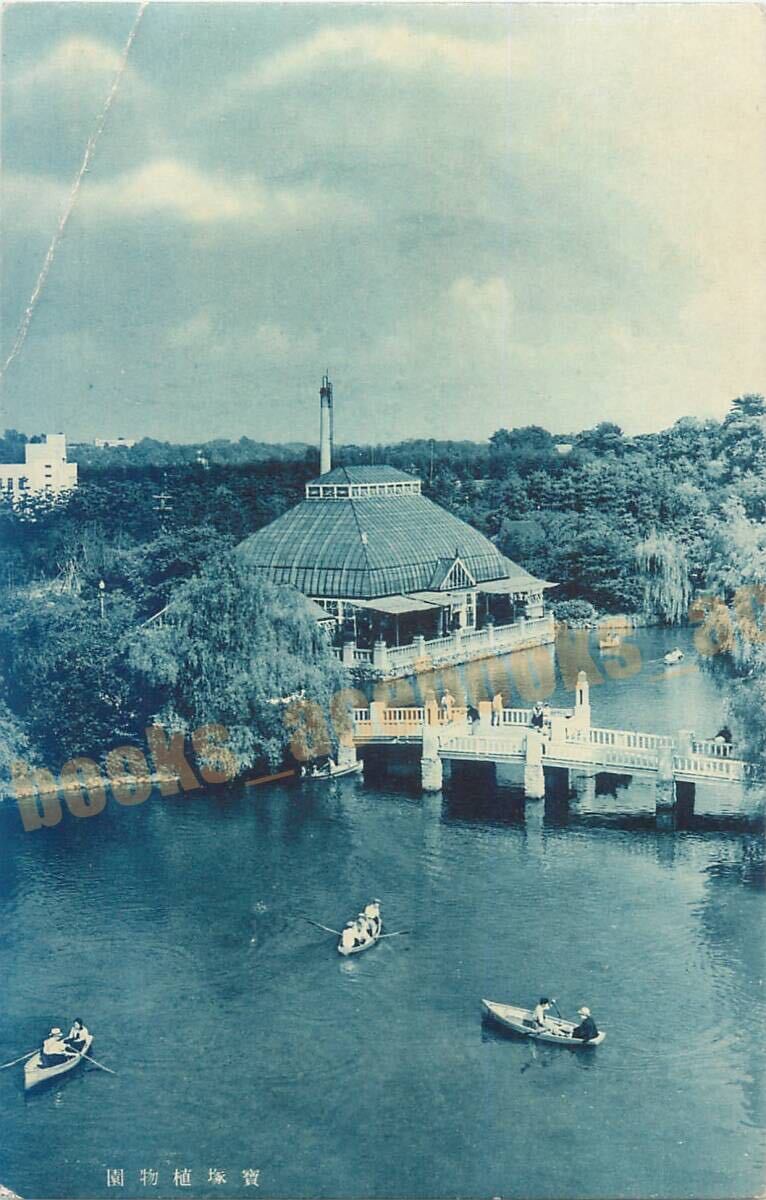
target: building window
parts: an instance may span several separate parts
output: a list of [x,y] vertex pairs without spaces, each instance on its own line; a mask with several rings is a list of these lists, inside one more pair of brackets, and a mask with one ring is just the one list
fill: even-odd
[[476,594],[473,592],[467,592],[465,598],[465,624],[467,628],[475,628],[476,622]]
[[337,498],[347,498],[349,495],[349,488],[342,486],[338,486],[335,493]]
[[311,498],[316,498],[320,497],[321,493],[321,489],[318,487],[310,487],[307,489],[308,497]]

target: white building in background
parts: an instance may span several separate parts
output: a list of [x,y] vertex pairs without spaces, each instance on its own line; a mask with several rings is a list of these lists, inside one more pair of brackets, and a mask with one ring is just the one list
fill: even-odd
[[77,464],[67,462],[66,439],[64,434],[48,434],[43,442],[25,444],[25,462],[21,464],[0,463],[0,497],[17,502],[28,496],[47,494],[54,496],[59,495],[77,486]]
[[97,448],[124,448],[129,449],[137,443],[135,439],[126,438],[122,436],[112,438],[98,438],[94,439],[94,446]]

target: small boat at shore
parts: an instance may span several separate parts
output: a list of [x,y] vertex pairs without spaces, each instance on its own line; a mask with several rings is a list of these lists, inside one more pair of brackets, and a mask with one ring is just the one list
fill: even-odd
[[360,759],[350,764],[340,765],[333,763],[318,769],[315,771],[307,770],[302,774],[301,778],[305,780],[317,781],[337,778],[348,775],[358,774],[362,772],[363,768],[363,763]]
[[83,1061],[83,1054],[88,1054],[93,1042],[93,1035],[89,1033],[82,1051],[73,1053],[66,1061],[47,1067],[43,1065],[40,1052],[35,1053],[24,1065],[24,1088],[28,1091],[71,1071]]
[[586,1042],[572,1037],[572,1031],[576,1026],[574,1022],[548,1017],[546,1028],[540,1029],[535,1023],[532,1010],[482,999],[483,1012],[501,1025],[522,1036],[546,1043],[564,1045],[573,1048],[601,1045],[607,1035],[602,1029],[596,1037]]
[[675,665],[683,661],[684,657],[683,651],[676,647],[675,649],[665,654],[663,658],[663,661],[666,666],[670,666]]

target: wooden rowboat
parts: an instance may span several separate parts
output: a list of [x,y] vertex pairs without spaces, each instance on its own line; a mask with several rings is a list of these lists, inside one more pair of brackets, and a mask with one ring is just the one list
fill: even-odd
[[319,781],[333,779],[343,776],[360,773],[363,769],[363,762],[359,760],[353,763],[345,765],[335,765],[330,768],[323,768],[315,774],[308,772],[301,777],[305,781]]
[[576,1023],[547,1016],[548,1028],[542,1029],[536,1026],[532,1010],[482,999],[482,1006],[485,1013],[500,1024],[518,1034],[535,1040],[553,1044],[564,1045],[574,1048],[599,1045],[605,1040],[606,1034],[602,1029],[596,1037],[586,1042],[580,1039],[573,1039],[571,1035]]
[[374,935],[358,945],[348,948],[344,947],[342,937],[338,943],[338,952],[344,957],[359,953],[370,948],[371,946],[375,945],[380,938],[382,933],[382,922],[378,922],[377,930]]
[[663,659],[665,666],[671,666],[680,663],[684,658],[683,652],[678,648],[665,654]]
[[599,646],[600,650],[611,650],[619,648],[621,640],[618,634],[608,634],[603,636],[599,640]]
[[89,1034],[82,1052],[78,1053],[75,1052],[65,1061],[49,1067],[43,1066],[40,1051],[27,1060],[24,1067],[24,1082],[25,1090],[30,1090],[72,1070],[83,1060],[82,1053],[89,1053],[93,1040],[93,1035]]

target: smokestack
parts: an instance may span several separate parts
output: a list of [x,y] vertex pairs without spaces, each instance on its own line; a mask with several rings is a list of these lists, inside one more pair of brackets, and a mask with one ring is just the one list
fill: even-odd
[[320,393],[320,474],[324,474],[330,471],[332,467],[333,421],[333,389],[327,373],[323,377]]

